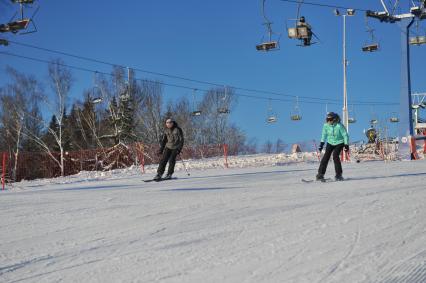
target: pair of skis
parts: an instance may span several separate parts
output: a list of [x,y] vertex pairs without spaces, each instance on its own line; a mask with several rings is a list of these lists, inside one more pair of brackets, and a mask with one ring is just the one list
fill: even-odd
[[174,177],[172,178],[165,178],[157,179],[159,180],[154,179],[142,180],[145,182],[159,182],[171,180],[175,180],[178,178]]
[[321,180],[309,179],[303,179],[302,177],[301,181],[305,183],[322,182],[322,183],[335,182],[341,182],[349,180],[349,179],[346,178],[342,180],[337,180],[330,178],[326,178]]

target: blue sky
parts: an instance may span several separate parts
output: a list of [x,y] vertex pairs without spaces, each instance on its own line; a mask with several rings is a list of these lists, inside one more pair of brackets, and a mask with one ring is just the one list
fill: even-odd
[[[55,0],[51,1],[39,1],[40,9],[35,19],[38,33],[6,37],[11,40],[155,72],[164,73],[231,86],[276,92],[296,96],[318,97],[335,100],[338,105],[328,103],[327,110],[341,113],[343,90],[342,59],[342,18],[334,16],[332,9],[307,5],[302,6],[301,13],[313,27],[321,42],[307,48],[297,47],[298,42],[287,38],[285,28],[294,24],[297,8],[295,4],[274,0],[266,1],[266,11],[276,33],[283,33],[280,43],[282,50],[260,54],[255,48],[265,33],[260,0],[174,1],[170,0],[74,1]],[[347,18],[348,93],[349,101],[368,101],[399,102],[401,70],[400,66],[401,50],[400,30],[398,24],[386,24],[370,19],[368,24],[376,30],[375,34],[381,46],[381,52],[365,54],[360,48],[370,38],[366,32],[364,12],[358,11],[354,17]],[[326,104],[300,102],[302,121],[292,122],[289,117],[294,105],[294,98],[274,96],[270,94],[237,91],[237,93],[262,96],[265,100],[240,97],[237,106],[231,114],[231,120],[244,130],[249,138],[256,138],[259,143],[280,138],[288,142],[319,139],[326,108]],[[364,139],[363,130],[369,127],[369,120],[374,116],[384,121],[394,112],[399,110],[397,106],[356,106],[352,108],[358,122],[350,125],[350,134],[352,141]],[[31,73],[44,80],[47,75],[47,65],[0,54],[0,84],[6,84],[5,66],[9,65],[23,72]],[[426,92],[426,83],[423,64],[426,47],[412,47],[412,91]],[[312,2],[375,10],[382,10],[379,0],[336,0],[324,1],[312,0]],[[12,44],[7,47],[1,46],[0,50],[26,56],[49,60],[59,56]],[[93,74],[79,71],[73,71],[76,80],[72,91],[74,100],[80,98],[83,89],[89,88],[93,80]],[[136,77],[160,80],[167,83],[205,89],[209,86],[138,72]],[[111,67],[61,56],[67,64],[108,72]],[[266,123],[268,97],[291,100],[287,102],[273,101],[273,111],[278,115],[278,123],[271,125]],[[173,100],[185,95],[191,98],[191,90],[169,87],[165,87],[166,100]],[[2,22],[7,21],[14,13],[13,6],[2,4],[0,18]],[[396,125],[389,125],[392,131],[396,132]],[[409,1],[402,1],[405,6]]]

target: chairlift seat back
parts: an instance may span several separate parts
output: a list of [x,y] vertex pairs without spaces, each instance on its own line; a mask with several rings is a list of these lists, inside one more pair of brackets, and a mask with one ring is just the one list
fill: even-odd
[[377,43],[373,43],[375,44],[371,44],[363,46],[362,49],[363,52],[373,52],[378,50],[379,46]]
[[260,44],[256,46],[256,49],[259,51],[268,51],[279,48],[278,47],[278,42],[274,41],[270,41],[272,42],[265,42]]
[[218,113],[223,114],[229,114],[230,112],[230,110],[226,108],[219,108],[218,111]]
[[12,2],[22,4],[33,4],[34,2],[34,0],[12,0]]
[[268,116],[267,122],[270,123],[275,123],[277,120],[278,119],[274,116],[270,116],[269,118]]
[[302,119],[301,115],[297,114],[293,115],[290,116],[291,120],[296,121],[298,121]]
[[288,37],[294,39],[301,39],[310,38],[312,33],[311,32],[309,28],[305,26],[298,26],[300,27],[288,28]]
[[417,36],[413,37],[410,37],[409,40],[409,44],[412,45],[419,45],[426,44],[426,36]]
[[201,111],[197,110],[192,112],[192,116],[201,116]]
[[16,33],[20,30],[26,29],[27,28],[30,21],[30,19],[22,19],[24,20],[20,20],[12,22],[5,24],[1,24],[0,27],[0,32],[9,32]]

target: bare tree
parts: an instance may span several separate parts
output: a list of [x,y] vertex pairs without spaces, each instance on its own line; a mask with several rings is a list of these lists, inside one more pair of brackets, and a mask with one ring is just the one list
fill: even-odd
[[227,142],[226,132],[229,125],[229,113],[231,112],[237,101],[233,89],[227,87],[210,90],[205,94],[201,103],[200,104],[200,108],[203,114],[198,125],[202,130],[198,139],[198,144],[204,144],[208,143],[213,144],[223,144]]
[[[1,110],[1,122],[5,131],[5,136],[4,138],[9,148],[9,152],[13,153],[14,161],[12,176],[14,181],[16,179],[16,175],[19,155],[22,145],[25,140],[25,130],[28,125],[29,115],[32,113],[36,113],[34,109],[37,107],[34,99],[39,90],[39,85],[34,77],[25,75],[16,71],[15,69],[8,67],[7,72],[13,81],[5,88],[1,97],[0,96]],[[33,109],[29,108],[32,102]]]
[[282,139],[278,138],[276,142],[275,149],[276,149],[276,153],[282,153],[286,151],[288,147],[288,143],[287,145]]
[[163,117],[162,113],[163,97],[163,90],[162,85],[158,82],[147,81],[143,81],[140,86],[140,91],[139,95],[140,99],[140,103],[137,109],[136,113],[137,121],[136,123],[137,131],[142,140],[146,143],[158,143],[161,137],[163,130]]
[[273,143],[269,140],[268,141],[267,140],[263,146],[263,150],[261,150],[265,153],[269,153],[268,154],[273,152],[273,147],[274,147]]
[[61,176],[64,176],[64,124],[66,116],[66,108],[70,90],[72,85],[73,79],[71,72],[59,58],[50,62],[48,66],[48,76],[51,89],[53,93],[49,96],[42,93],[37,94],[40,100],[41,100],[53,116],[59,128],[53,128],[40,117],[31,117],[37,121],[37,122],[43,124],[48,134],[52,136],[55,143],[59,149],[60,154],[58,159],[49,146],[43,139],[43,138],[33,133],[25,132],[28,137],[36,142],[40,147],[44,151],[57,163],[61,171]]

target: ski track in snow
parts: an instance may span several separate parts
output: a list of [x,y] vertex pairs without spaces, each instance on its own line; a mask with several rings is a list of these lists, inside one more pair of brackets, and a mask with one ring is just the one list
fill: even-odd
[[[154,167],[147,168],[148,174],[142,176],[137,167],[105,173],[83,172],[75,176],[18,183],[11,189],[0,193],[0,282],[259,282],[376,282],[381,283],[426,282],[426,161],[406,162],[368,162],[344,164],[344,175],[350,179],[343,182],[317,183],[302,183],[301,178],[312,179],[319,163],[311,162],[289,164],[274,156],[251,156],[233,163],[251,166],[247,168],[224,169],[200,162],[192,163],[190,178],[180,167],[175,175],[180,179],[167,182],[147,183],[141,181],[153,175]],[[334,169],[331,163],[326,174],[332,177]],[[274,162],[280,166],[268,166],[267,160]]]

